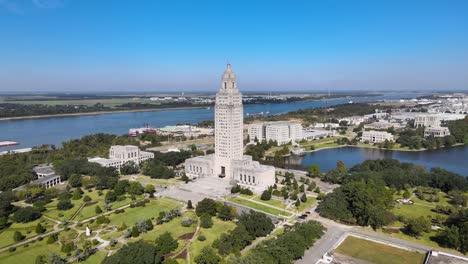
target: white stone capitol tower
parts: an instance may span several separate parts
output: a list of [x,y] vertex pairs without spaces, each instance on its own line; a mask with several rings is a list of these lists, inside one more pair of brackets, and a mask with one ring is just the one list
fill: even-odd
[[216,95],[215,112],[215,154],[190,158],[185,161],[185,172],[188,177],[193,179],[211,177],[219,178],[230,184],[238,184],[245,188],[248,188],[258,192],[263,190],[275,184],[275,167],[262,165],[258,161],[253,161],[251,156],[243,155],[243,114],[242,95],[237,88],[237,81],[235,73],[231,70],[231,65],[228,63],[221,79],[221,87]]

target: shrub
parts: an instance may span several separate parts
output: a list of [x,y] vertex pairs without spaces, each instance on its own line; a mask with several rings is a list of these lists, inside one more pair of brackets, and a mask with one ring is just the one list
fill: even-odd
[[271,193],[267,190],[263,191],[263,192],[260,198],[260,199],[266,201],[271,200]]
[[206,237],[202,234],[200,234],[197,239],[200,241],[205,241],[206,239]]
[[184,227],[188,227],[192,225],[193,223],[193,219],[190,217],[184,217],[181,222],[181,225]]
[[200,226],[203,228],[211,228],[213,225],[213,223],[211,215],[205,214],[200,217]]

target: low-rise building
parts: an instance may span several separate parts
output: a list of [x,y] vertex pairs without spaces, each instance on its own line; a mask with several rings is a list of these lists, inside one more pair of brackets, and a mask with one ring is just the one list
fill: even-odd
[[307,140],[308,141],[323,138],[331,136],[335,136],[336,132],[335,130],[321,130],[309,128],[307,128],[303,130],[302,135],[303,139]]
[[433,127],[429,127],[425,128],[424,133],[424,137],[434,136],[435,137],[444,137],[450,135],[450,132],[448,127],[444,127],[437,126]]
[[33,168],[33,172],[34,171],[37,178],[37,179],[31,182],[31,184],[37,185],[41,185],[45,188],[47,189],[61,183],[61,178],[60,176],[55,174],[55,170],[53,169],[52,165],[48,165],[44,164],[45,165],[40,165]]
[[400,123],[394,122],[390,122],[386,120],[378,120],[380,121],[364,125],[364,128],[367,129],[387,129],[392,127],[396,129],[401,128],[402,125]]
[[415,116],[414,121],[414,126],[417,127],[427,127],[432,126],[434,127],[439,125],[440,124],[440,120],[438,116],[436,115],[430,114],[426,114],[428,115],[421,115]]
[[138,165],[142,162],[149,159],[154,158],[154,153],[142,151],[136,146],[130,145],[122,146],[116,145],[111,147],[109,151],[109,159],[97,157],[89,158],[87,161],[97,163],[104,167],[112,167],[120,170],[121,166],[129,162],[133,162]]
[[375,131],[371,130],[369,131],[363,131],[362,138],[363,141],[367,141],[370,143],[378,143],[383,142],[386,140],[392,141],[394,138],[392,134],[387,132],[381,131]]
[[291,142],[300,141],[302,138],[302,127],[300,123],[284,122],[281,121],[277,122],[270,122],[250,124],[248,127],[248,133],[250,142],[254,142],[256,140],[260,141],[264,140],[271,141],[269,140],[277,141],[278,145],[282,145],[287,144]]

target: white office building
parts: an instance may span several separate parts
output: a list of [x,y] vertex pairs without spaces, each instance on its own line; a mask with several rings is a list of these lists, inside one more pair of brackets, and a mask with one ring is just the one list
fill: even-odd
[[119,170],[125,164],[129,162],[133,162],[138,165],[142,162],[149,159],[154,158],[154,153],[142,151],[136,146],[130,145],[123,146],[118,145],[112,146],[109,150],[109,159],[97,157],[87,159],[90,162],[94,162],[99,164],[104,167],[113,167]]
[[40,185],[47,189],[61,183],[61,177],[58,175],[56,175],[54,170],[52,166],[50,165],[40,165],[33,168],[33,169],[37,178],[37,179],[31,182],[31,184],[38,185]]
[[248,188],[256,192],[260,192],[275,183],[275,167],[262,165],[258,161],[253,161],[251,156],[243,155],[243,113],[242,96],[237,87],[236,76],[232,70],[229,63],[222,77],[221,87],[216,95],[215,114],[215,153],[210,155],[191,158],[185,161],[185,173],[190,178],[219,177],[229,184],[238,184],[243,187]]
[[444,127],[436,126],[434,127],[429,127],[425,128],[424,133],[424,137],[434,136],[435,137],[444,137],[450,135],[450,131],[449,131],[448,127]]
[[378,143],[383,142],[386,140],[392,141],[394,139],[392,134],[387,132],[381,131],[375,131],[371,130],[369,131],[363,131],[362,137],[362,141],[367,141],[370,143]]
[[414,126],[417,127],[421,127],[438,126],[440,123],[440,118],[436,115],[429,114],[425,115],[419,115],[414,117]]
[[302,128],[301,124],[297,123],[285,122],[279,121],[276,122],[255,123],[248,126],[248,131],[250,142],[254,142],[256,138],[259,141],[265,140],[268,141],[272,140],[277,142],[279,146],[282,145],[287,144],[291,142],[299,141],[303,138],[302,133]]

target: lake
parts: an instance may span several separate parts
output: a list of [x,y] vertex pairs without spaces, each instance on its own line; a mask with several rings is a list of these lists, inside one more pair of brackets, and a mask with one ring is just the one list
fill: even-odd
[[390,158],[405,162],[423,165],[428,169],[435,167],[440,167],[453,172],[466,176],[468,176],[468,145],[448,148],[444,148],[436,150],[420,151],[407,151],[387,150],[367,148],[353,147],[348,146],[339,148],[327,149],[320,150],[313,152],[308,152],[305,156],[299,157],[290,157],[289,160],[292,163],[307,166],[314,164],[320,165],[322,171],[325,172],[335,168],[338,160],[342,160],[347,167],[351,167],[364,161],[370,159],[377,159]]
[[[201,109],[167,110],[156,111],[117,113],[85,116],[61,117],[4,121],[0,121],[0,140],[11,140],[21,143],[17,146],[5,147],[0,147],[0,151],[37,146],[43,144],[54,144],[58,146],[63,142],[72,139],[79,138],[85,135],[97,133],[107,133],[121,135],[126,134],[130,128],[143,126],[144,123],[154,127],[187,123],[196,123],[201,121],[214,119],[214,112],[213,108],[207,109]],[[278,104],[244,105],[244,114],[251,113],[268,111],[272,114],[281,114],[305,108],[313,108],[346,103],[351,100],[354,102],[365,102],[381,100],[393,100],[403,98],[414,98],[423,94],[413,93],[388,93],[381,96],[348,98],[344,99],[334,99],[327,101],[313,101]]]

